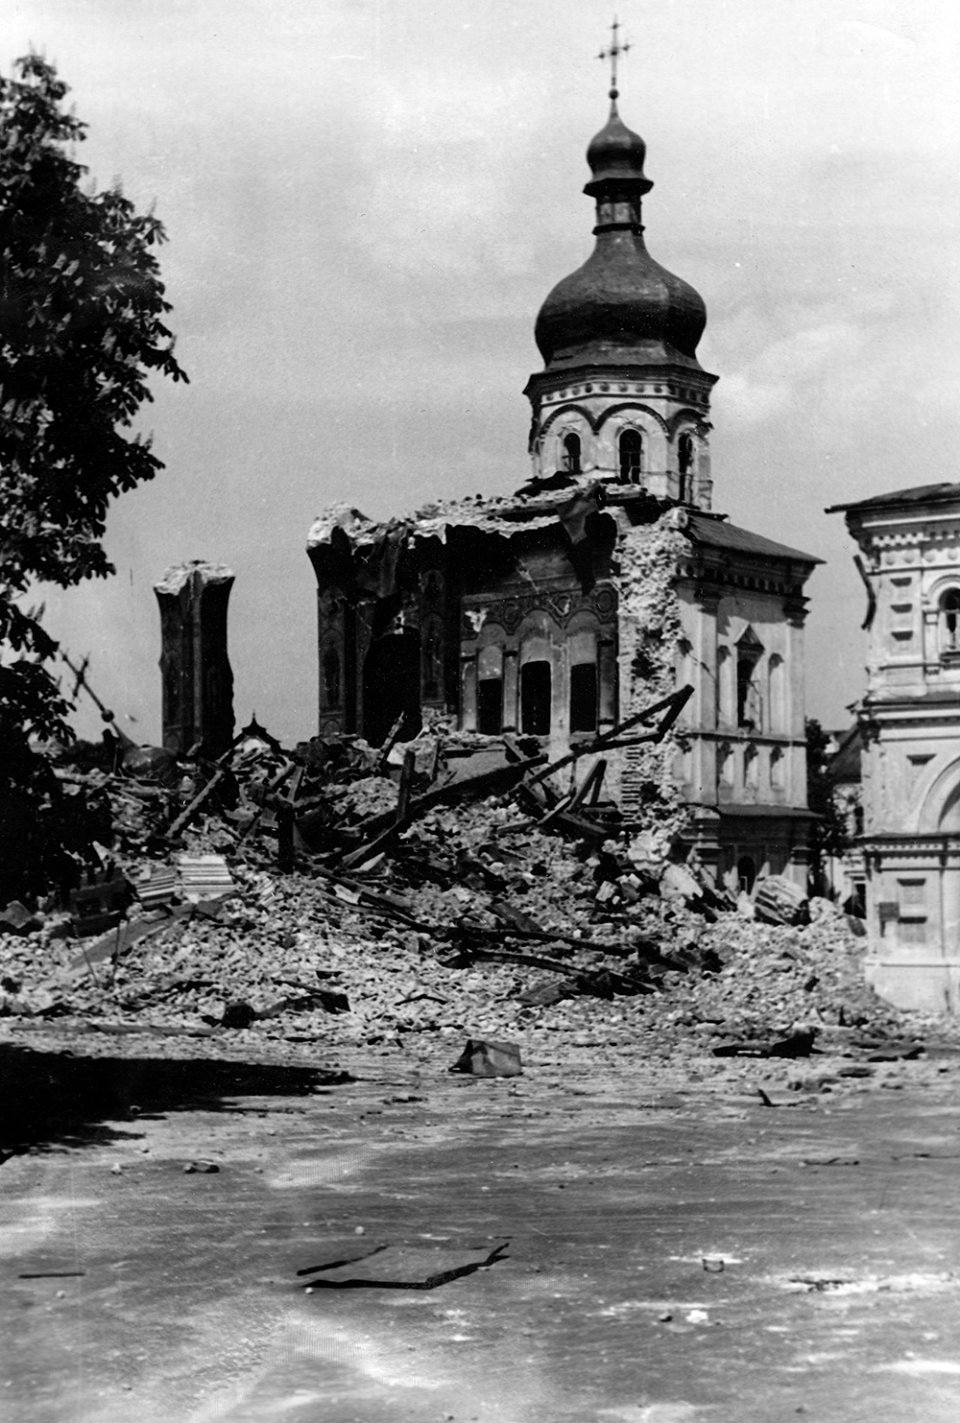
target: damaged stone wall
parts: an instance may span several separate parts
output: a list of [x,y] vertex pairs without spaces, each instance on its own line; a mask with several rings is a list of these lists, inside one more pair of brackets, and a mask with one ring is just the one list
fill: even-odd
[[184,755],[196,744],[202,745],[205,755],[218,756],[230,746],[234,732],[233,677],[227,646],[227,606],[235,575],[227,566],[200,560],[195,560],[168,568],[154,588],[160,610],[162,646],[160,662],[163,689],[162,734],[164,747]]
[[[675,691],[683,630],[675,581],[678,559],[689,547],[670,510],[653,524],[623,528],[618,550],[620,607],[619,632],[620,720],[624,720],[650,703]],[[679,833],[688,815],[675,772],[676,757],[683,752],[682,728],[674,726],[660,744],[646,743],[624,749],[620,771],[620,806],[626,818],[643,822],[656,841],[660,854]]]
[[[543,736],[559,756],[572,735],[613,728],[618,715],[616,596],[611,558],[617,535],[615,519],[600,513],[597,498],[564,489],[500,500],[431,506],[405,521],[376,526],[352,510],[334,509],[314,524],[307,549],[318,578],[321,730],[326,734],[355,730],[377,745],[390,730],[395,703],[412,704],[401,734],[412,736],[423,722],[454,718],[461,729],[492,735],[515,732]],[[524,669],[530,663],[539,664],[542,686]],[[385,555],[399,530],[389,565]],[[409,696],[398,698],[400,685],[408,685]]]
[[[653,499],[640,488],[601,489],[561,475],[533,482],[511,499],[432,506],[406,520],[387,588],[382,580],[395,522],[377,526],[355,514],[317,522],[308,548],[320,583],[320,650],[341,639],[345,700],[358,709],[355,730],[378,745],[400,709],[392,705],[405,666],[412,709],[400,732],[405,740],[439,716],[469,735],[536,737],[548,762],[560,761],[553,787],[578,807],[590,793],[648,836],[654,859],[672,852],[691,853],[710,877],[737,885],[740,872],[786,873],[805,883],[809,813],[805,808],[802,682],[802,584],[816,560],[711,517]],[[740,716],[737,683],[719,696],[718,639],[722,620],[724,645],[750,633],[757,698]],[[629,743],[631,718],[688,684],[694,691],[681,719],[662,742]],[[731,740],[738,776],[719,783],[716,751]],[[370,676],[379,648],[408,652],[380,679]],[[609,735],[625,725],[623,740]]]

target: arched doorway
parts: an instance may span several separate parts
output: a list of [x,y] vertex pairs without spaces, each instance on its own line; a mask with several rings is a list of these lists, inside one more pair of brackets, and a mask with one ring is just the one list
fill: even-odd
[[372,745],[382,745],[398,716],[404,717],[399,735],[401,740],[411,739],[421,730],[420,681],[421,649],[419,635],[408,631],[384,636],[373,642],[365,659],[363,681],[363,736]]

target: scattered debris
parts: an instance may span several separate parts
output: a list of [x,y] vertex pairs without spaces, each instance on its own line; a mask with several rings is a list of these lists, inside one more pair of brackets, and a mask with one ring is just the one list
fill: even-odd
[[[226,1032],[341,1044],[396,1044],[417,1033],[445,1033],[496,1047],[601,1018],[637,1052],[691,1041],[717,1057],[802,1058],[825,1046],[863,1060],[908,1060],[924,1049],[862,982],[863,941],[840,910],[777,878],[759,881],[746,919],[734,897],[703,882],[695,864],[677,862],[659,813],[629,817],[603,797],[602,755],[577,789],[572,780],[576,759],[549,764],[535,739],[438,730],[376,749],[354,736],[317,737],[288,752],[253,721],[217,761],[179,756],[172,780],[144,782],[90,750],[52,763],[72,798],[104,804],[103,835],[60,898],[10,905],[0,916],[0,1013],[6,1019],[69,1016],[100,1032],[208,1035]],[[681,693],[656,702],[590,745],[597,754],[629,740],[653,748],[683,703]]]
[[142,869],[140,877],[133,883],[134,891],[141,905],[146,909],[153,909],[171,904],[176,896],[178,889],[178,873],[172,866],[149,864]]
[[122,873],[104,873],[83,887],[70,892],[69,902],[73,917],[73,930],[78,937],[100,934],[105,930],[118,925],[132,898],[132,886]]
[[754,896],[754,907],[755,917],[765,923],[793,926],[808,923],[810,915],[808,898],[800,888],[791,881],[782,876],[769,876],[757,885]]
[[236,887],[232,879],[224,856],[216,854],[184,855],[178,857],[178,863],[183,896],[188,902],[195,903],[217,899],[232,893]]
[[468,1039],[461,1055],[448,1071],[469,1074],[476,1077],[508,1077],[520,1075],[522,1071],[520,1048],[513,1043]]
[[860,1164],[857,1157],[833,1156],[825,1158],[801,1158],[800,1164],[805,1167],[844,1166],[856,1166]]
[[242,1001],[226,1004],[221,1021],[221,1026],[227,1029],[238,1029],[242,1030],[250,1027],[258,1018],[258,1012],[248,1003]]
[[85,1271],[81,1269],[76,1269],[72,1270],[27,1272],[21,1272],[18,1276],[19,1279],[55,1279],[81,1277],[85,1276]]
[[450,1247],[414,1245],[401,1246],[377,1245],[360,1253],[297,1271],[298,1278],[310,1277],[304,1288],[307,1293],[320,1289],[373,1288],[429,1290],[489,1267],[506,1257],[509,1240],[502,1240],[496,1245]]
[[43,918],[30,912],[20,901],[14,900],[8,903],[4,909],[0,911],[0,932],[9,932],[21,935],[27,935],[35,932],[43,927]]

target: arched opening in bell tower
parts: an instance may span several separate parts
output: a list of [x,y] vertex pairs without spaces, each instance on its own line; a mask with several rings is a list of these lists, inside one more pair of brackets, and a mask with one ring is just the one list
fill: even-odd
[[694,486],[696,455],[694,438],[689,432],[685,432],[680,435],[678,443],[679,498],[682,503],[692,503],[694,498]]
[[640,484],[643,468],[643,439],[640,433],[633,429],[627,429],[620,434],[618,443],[619,477],[622,482]]
[[562,442],[561,466],[564,472],[574,475],[580,474],[582,469],[582,446],[580,436],[572,431],[564,436]]

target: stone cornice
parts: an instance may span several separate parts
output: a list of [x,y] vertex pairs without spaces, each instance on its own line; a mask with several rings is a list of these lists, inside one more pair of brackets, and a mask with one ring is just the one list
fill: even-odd
[[932,543],[960,543],[960,516],[952,513],[948,519],[937,520],[933,527],[931,518],[924,518],[913,521],[899,519],[880,526],[861,524],[855,527],[851,525],[850,532],[861,546],[879,549],[914,547],[920,548]]
[[523,392],[532,400],[542,401],[546,396],[563,399],[625,394],[677,399],[679,395],[669,390],[669,383],[700,391],[705,400],[718,377],[698,368],[679,363],[640,365],[626,363],[620,366],[585,365],[567,370],[538,372],[531,375]]
[[752,557],[742,553],[734,559],[727,556],[721,559],[704,551],[686,554],[677,561],[677,582],[694,582],[694,593],[699,602],[702,593],[703,602],[715,601],[728,591],[749,592],[791,600],[793,606],[788,615],[801,619],[805,617],[808,600],[801,592],[809,572],[798,578],[796,561],[757,554]]

